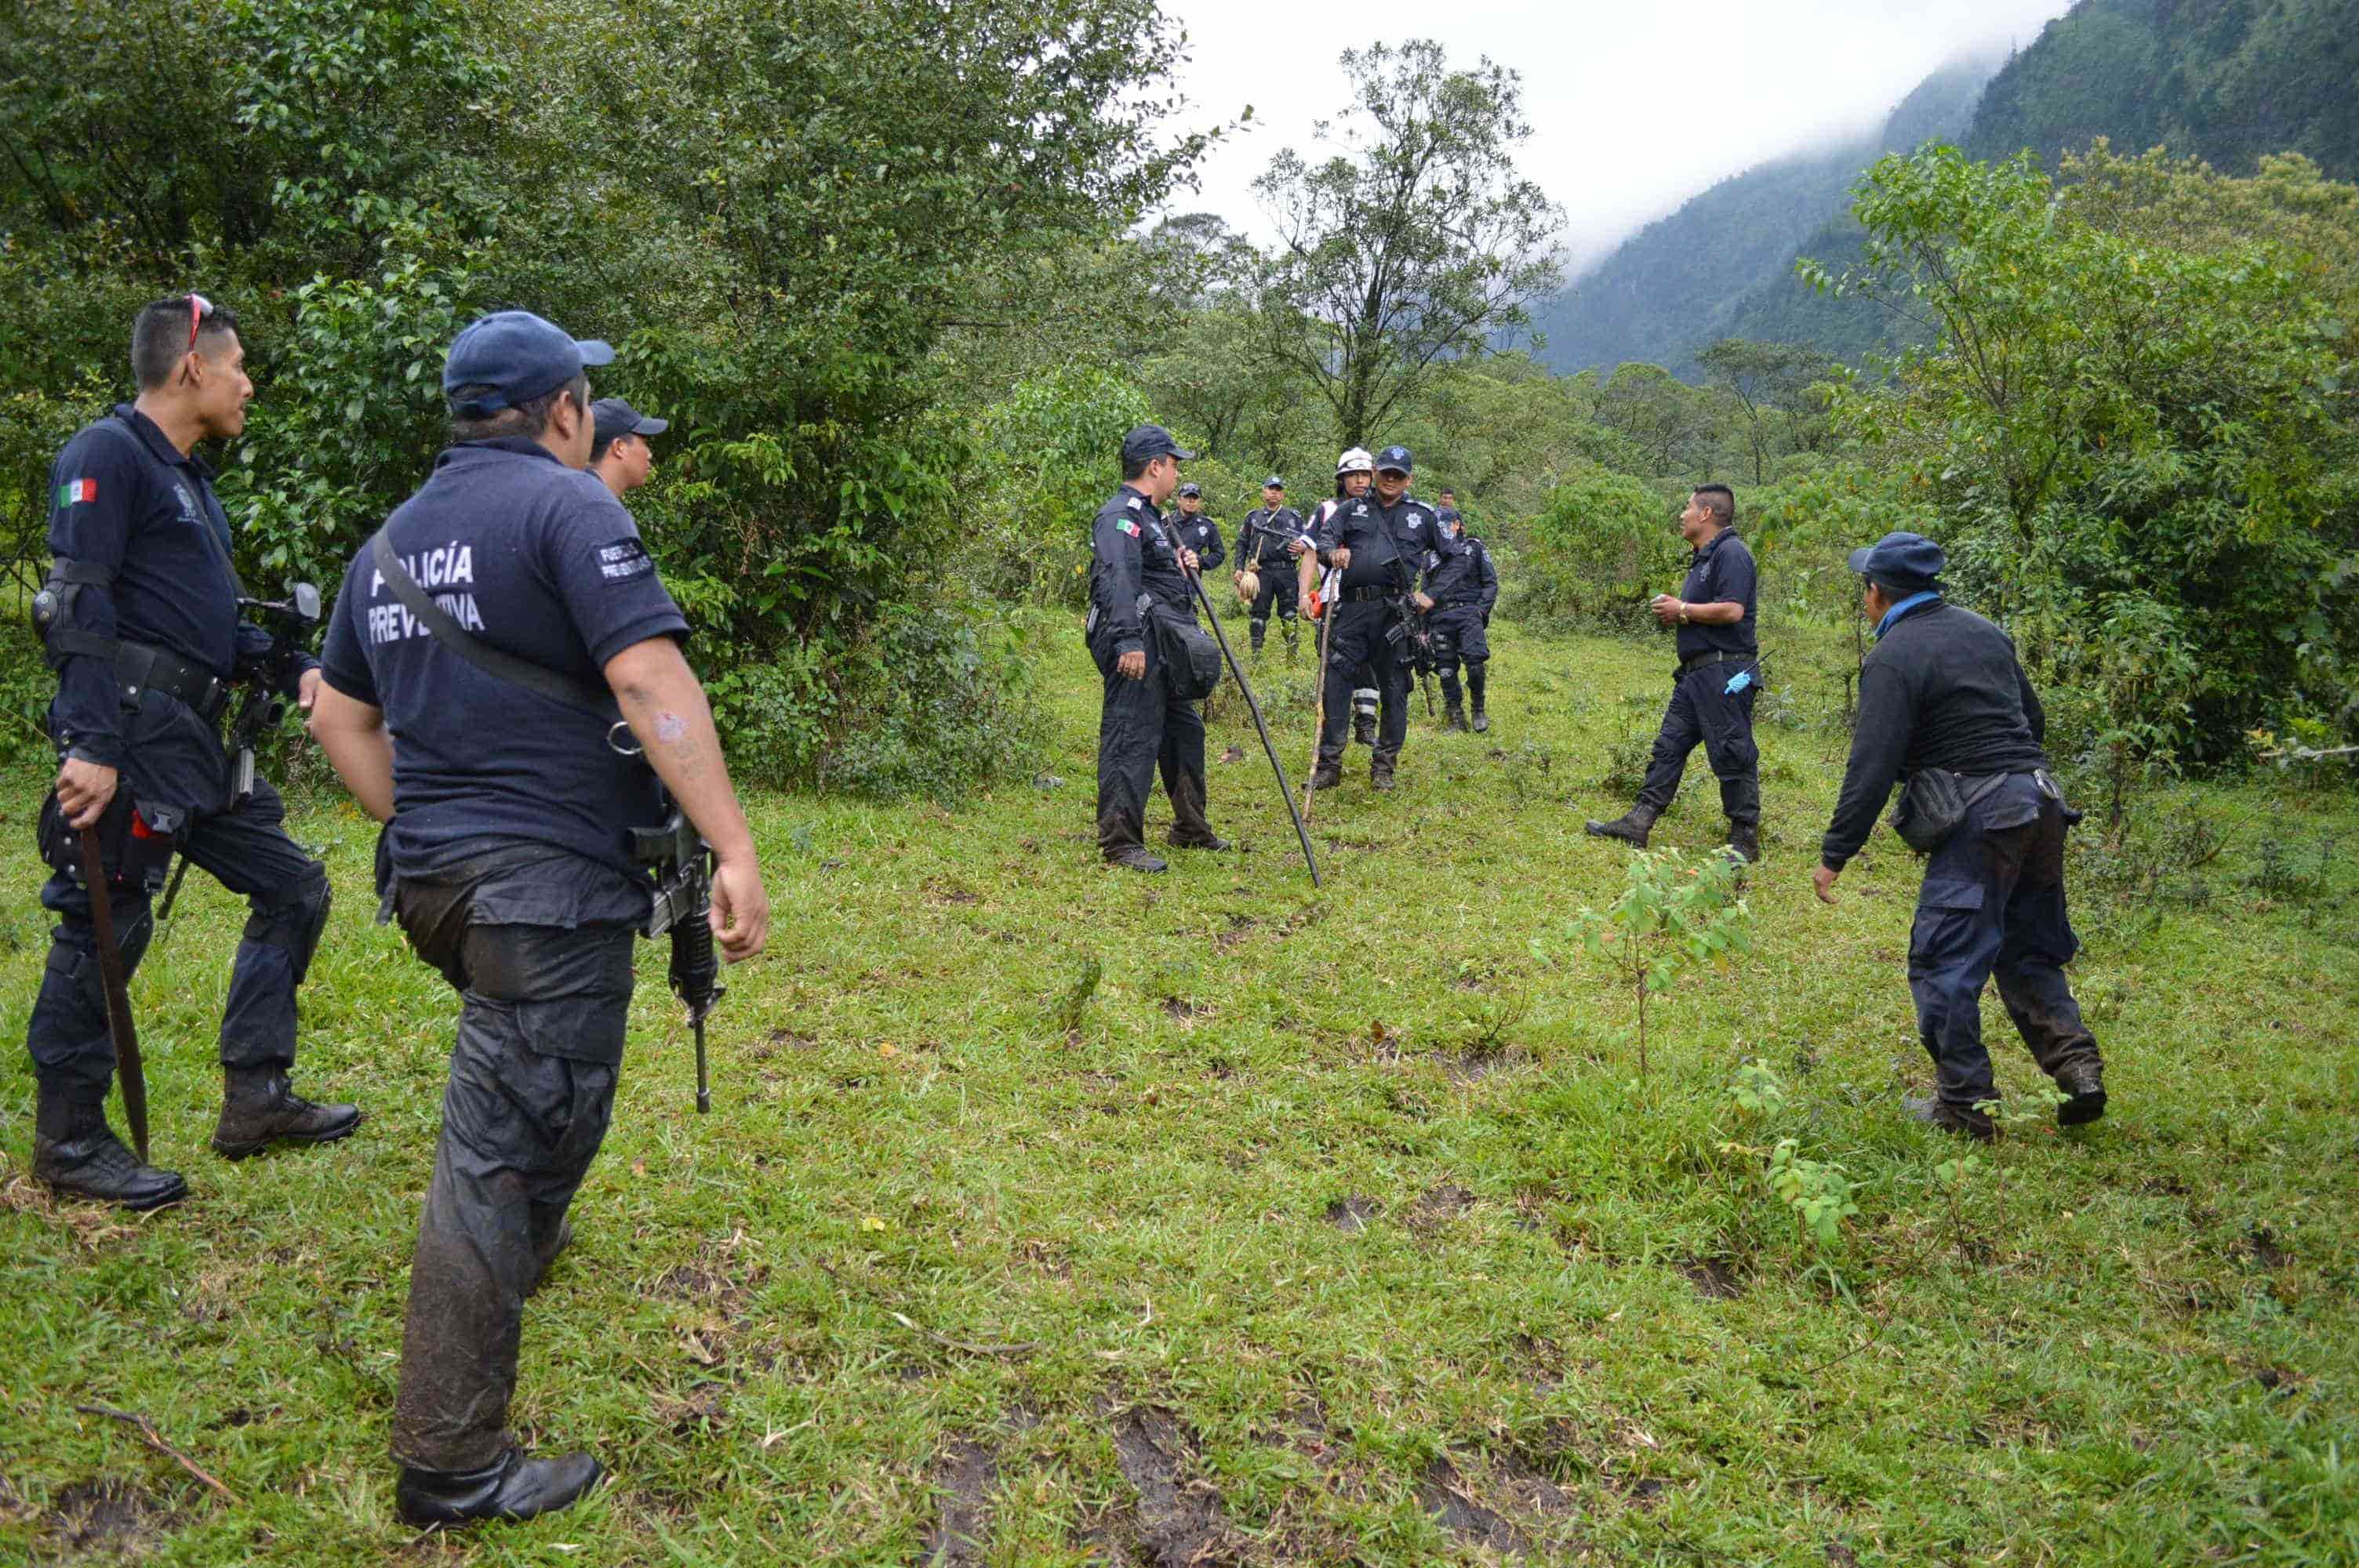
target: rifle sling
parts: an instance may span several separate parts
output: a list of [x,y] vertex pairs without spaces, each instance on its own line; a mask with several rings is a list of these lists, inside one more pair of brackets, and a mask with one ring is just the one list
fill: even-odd
[[370,546],[375,567],[404,606],[436,641],[484,672],[557,703],[596,717],[610,725],[621,721],[620,709],[608,690],[495,647],[470,633],[428,594],[402,564],[383,528],[378,531]]

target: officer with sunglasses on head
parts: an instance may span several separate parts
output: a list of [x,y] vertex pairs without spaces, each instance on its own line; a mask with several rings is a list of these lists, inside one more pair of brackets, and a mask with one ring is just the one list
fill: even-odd
[[218,727],[235,682],[266,680],[272,665],[287,671],[280,695],[310,709],[321,675],[309,655],[274,662],[272,634],[242,618],[231,527],[197,444],[238,436],[254,393],[234,314],[192,293],[155,301],[136,313],[130,341],[137,396],[74,435],[53,467],[49,542],[55,559],[35,612],[59,684],[49,722],[60,762],[42,839],[53,873],[41,896],[59,922],[27,1032],[38,1085],[33,1172],[56,1191],[147,1210],[186,1195],[180,1174],[142,1162],[111,1130],[103,1109],[114,1063],[91,902],[77,860],[79,830],[97,827],[124,969],[135,968],[154,930],[149,903],[174,848],[250,903],[218,1041],[227,1089],[212,1144],[224,1158],[243,1158],[277,1142],[323,1143],[347,1136],[362,1119],[352,1105],[317,1106],[291,1091],[298,992],[327,918],[331,895],[324,870],[287,836],[279,795],[258,777],[241,796]]

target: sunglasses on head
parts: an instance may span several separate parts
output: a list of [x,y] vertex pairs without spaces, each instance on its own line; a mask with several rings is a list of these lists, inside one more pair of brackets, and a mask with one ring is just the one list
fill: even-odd
[[201,295],[192,292],[188,296],[190,307],[190,325],[186,352],[194,351],[202,319],[213,312],[214,308],[211,302]]

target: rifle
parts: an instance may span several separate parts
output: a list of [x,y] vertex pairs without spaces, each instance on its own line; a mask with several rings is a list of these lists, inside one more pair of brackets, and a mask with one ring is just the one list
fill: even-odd
[[[255,752],[257,746],[282,723],[287,705],[281,691],[298,678],[299,657],[322,612],[321,593],[314,583],[291,581],[288,599],[274,602],[240,597],[239,609],[273,635],[269,652],[245,674],[249,686],[230,730],[227,745],[232,760],[227,803],[233,810],[253,795],[255,775]],[[183,852],[155,914],[165,934],[190,863]]]
[[661,827],[630,829],[629,847],[633,862],[651,868],[657,879],[652,912],[643,934],[650,939],[669,932],[672,940],[669,975],[671,990],[687,1005],[695,1044],[696,1104],[699,1114],[709,1114],[711,1106],[705,1020],[727,989],[719,982],[719,966],[710,923],[712,853],[686,816],[674,806]]

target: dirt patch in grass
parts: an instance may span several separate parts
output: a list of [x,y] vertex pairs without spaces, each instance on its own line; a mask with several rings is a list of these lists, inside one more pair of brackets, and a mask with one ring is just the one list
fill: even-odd
[[2264,1271],[2274,1271],[2282,1268],[2291,1261],[2292,1254],[2280,1245],[2274,1232],[2267,1226],[2255,1226],[2232,1249],[2241,1259]]
[[677,1438],[688,1439],[717,1432],[724,1422],[728,1388],[721,1383],[708,1380],[692,1385],[682,1396],[657,1395],[650,1403],[650,1414]]
[[1503,1554],[1522,1555],[1530,1550],[1530,1541],[1519,1528],[1474,1496],[1464,1476],[1448,1457],[1439,1457],[1429,1465],[1419,1480],[1416,1492],[1421,1506],[1455,1541],[1462,1545],[1479,1545]]
[[1688,1260],[1680,1265],[1680,1271],[1691,1283],[1699,1296],[1708,1300],[1733,1300],[1744,1294],[1745,1282],[1734,1268],[1726,1259],[1700,1257]]
[[938,1517],[926,1536],[927,1568],[962,1568],[985,1563],[990,1495],[998,1469],[989,1450],[970,1439],[958,1439],[938,1458],[928,1478],[940,1501]]
[[1230,1527],[1217,1492],[1204,1478],[1190,1476],[1199,1447],[1192,1434],[1168,1412],[1150,1406],[1134,1406],[1113,1416],[1111,1433],[1119,1465],[1137,1497],[1130,1518],[1111,1517],[1093,1533],[1093,1545],[1134,1548],[1134,1555],[1114,1557],[1115,1562],[1140,1561],[1163,1568],[1203,1568],[1247,1562],[1242,1541]]
[[41,1533],[50,1561],[70,1563],[137,1561],[160,1550],[177,1519],[172,1510],[153,1494],[129,1481],[103,1476],[71,1484],[58,1493]]
[[1438,1227],[1462,1217],[1474,1206],[1476,1196],[1469,1190],[1454,1184],[1443,1184],[1424,1194],[1412,1205],[1406,1217],[1406,1222],[1413,1230],[1425,1231]]
[[1328,1223],[1347,1233],[1356,1233],[1366,1228],[1370,1221],[1380,1210],[1373,1199],[1354,1195],[1340,1198],[1330,1204],[1324,1212],[1324,1217]]

